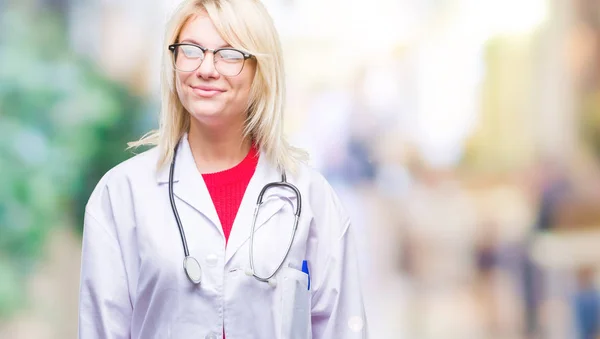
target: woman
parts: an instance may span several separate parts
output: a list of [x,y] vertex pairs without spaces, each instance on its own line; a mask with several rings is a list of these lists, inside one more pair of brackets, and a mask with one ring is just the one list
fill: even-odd
[[[83,245],[80,300],[79,337],[84,339],[101,338],[366,338],[366,326],[353,239],[354,231],[337,197],[325,179],[302,162],[302,153],[286,144],[283,135],[284,79],[281,47],[271,19],[259,0],[191,0],[182,2],[167,27],[162,79],[163,96],[160,128],[132,146],[154,144],[157,146],[113,168],[101,180],[92,194],[86,208]],[[261,201],[257,214],[254,208]]]

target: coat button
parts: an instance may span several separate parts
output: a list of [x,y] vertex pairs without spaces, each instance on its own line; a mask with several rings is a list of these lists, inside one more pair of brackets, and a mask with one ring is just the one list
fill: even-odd
[[219,338],[216,336],[218,335],[214,333],[210,333],[206,335],[205,339],[215,339]]
[[214,267],[217,265],[218,261],[218,256],[215,254],[209,254],[205,259],[206,262],[209,267]]

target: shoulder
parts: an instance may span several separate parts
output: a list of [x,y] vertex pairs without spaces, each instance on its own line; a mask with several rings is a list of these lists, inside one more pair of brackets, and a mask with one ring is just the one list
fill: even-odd
[[331,224],[336,224],[345,229],[350,222],[347,212],[335,190],[329,182],[318,170],[307,164],[303,163],[296,168],[295,174],[291,180],[297,182],[304,201],[309,204],[309,207],[316,221]]
[[157,166],[159,155],[157,148],[156,147],[136,155],[118,164],[105,173],[96,185],[86,205],[86,213],[95,214],[107,208],[107,204],[110,202],[111,196],[121,198],[128,195],[127,191],[131,190],[132,186],[146,183],[150,184],[156,182]]
[[318,195],[320,194],[335,195],[334,190],[326,178],[316,169],[310,165],[303,162],[298,164],[292,178],[303,186],[308,186],[312,194]]

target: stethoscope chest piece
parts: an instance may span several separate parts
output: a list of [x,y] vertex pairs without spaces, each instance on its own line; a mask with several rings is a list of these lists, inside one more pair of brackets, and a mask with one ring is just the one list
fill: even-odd
[[186,274],[190,281],[191,281],[195,284],[200,284],[201,280],[202,271],[199,263],[194,257],[188,256],[184,259],[183,265],[186,273]]

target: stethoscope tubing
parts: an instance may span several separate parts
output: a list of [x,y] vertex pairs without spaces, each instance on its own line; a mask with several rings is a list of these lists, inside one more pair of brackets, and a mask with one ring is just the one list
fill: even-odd
[[[273,286],[273,278],[282,267],[290,252],[295,238],[301,213],[302,205],[301,194],[297,187],[287,181],[285,171],[282,171],[282,178],[280,182],[273,182],[265,185],[258,196],[253,215],[250,238],[249,251],[250,271],[247,273],[262,282],[267,282]],[[267,190],[276,187],[282,187],[290,189],[295,193],[297,200],[296,209],[294,215],[294,224],[291,236],[288,241],[287,249],[283,257],[274,272],[270,275],[265,277],[257,275],[254,268],[254,236],[258,214],[260,207],[263,203],[263,199]],[[171,206],[179,231],[184,252],[184,269],[189,279],[195,284],[200,284],[201,277],[193,278],[188,269],[188,262],[193,262],[197,267],[201,276],[201,267],[197,260],[190,256],[184,228],[176,206],[173,189],[175,166],[179,143],[174,149],[173,157],[170,167],[168,187],[169,198]]]

